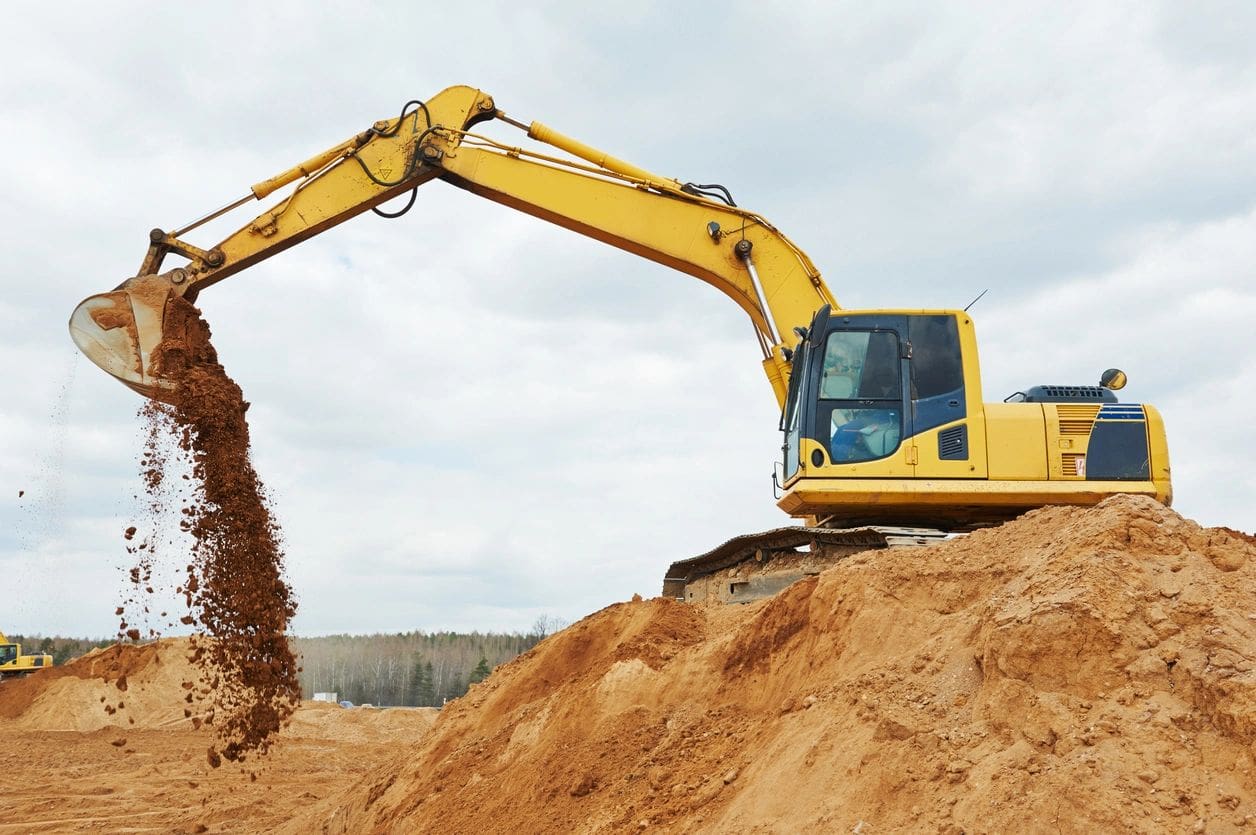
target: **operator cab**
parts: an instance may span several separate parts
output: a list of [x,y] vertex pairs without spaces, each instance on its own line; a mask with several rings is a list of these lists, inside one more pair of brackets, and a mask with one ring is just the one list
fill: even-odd
[[1035,386],[1003,403],[983,404],[975,331],[971,318],[961,310],[836,311],[821,307],[793,353],[782,427],[784,433],[783,494],[777,501],[781,510],[814,526],[894,525],[945,529],[997,523],[1046,504],[1094,504],[1115,493],[1139,493],[1167,504],[1172,497],[1162,419],[1150,405],[1117,403],[1112,390],[1123,386],[1126,375],[1114,368],[1104,373],[1099,386]]
[[[880,461],[896,455],[905,440],[933,428],[963,420],[967,414],[966,391],[959,330],[955,313],[831,313],[825,306],[817,314],[794,356],[784,420],[786,483],[803,468]],[[963,425],[940,455],[966,457],[967,433]]]

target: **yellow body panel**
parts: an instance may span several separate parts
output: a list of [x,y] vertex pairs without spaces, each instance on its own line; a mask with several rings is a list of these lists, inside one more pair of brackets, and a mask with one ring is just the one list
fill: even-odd
[[[915,474],[917,478],[942,479],[979,479],[987,477],[987,454],[985,433],[981,431],[981,415],[970,417],[928,430],[913,437],[909,442],[915,449],[917,463]],[[968,425],[968,460],[942,460],[939,456],[939,446],[938,437],[941,433],[964,424]]]
[[1163,420],[1158,410],[1153,406],[1144,404],[1147,421],[1150,453],[1152,461],[1152,478],[1163,495],[1162,501],[1167,505],[1172,505],[1171,470],[1166,431]]
[[1100,408],[1099,404],[1042,404],[1046,428],[1048,469],[1050,480],[1062,480],[1068,478],[1084,478],[1084,462],[1089,443],[1089,436]]
[[1045,419],[1041,403],[994,403],[983,405],[986,421],[985,433],[988,452],[988,477],[993,480],[1020,480],[1043,481],[1048,478]]
[[[1024,510],[1048,504],[1090,505],[1119,493],[1146,495],[1168,504],[1167,486],[1151,482],[1115,481],[942,480],[918,478],[912,480],[868,479],[827,479],[813,478],[797,481],[777,503],[784,512],[797,517],[822,517],[838,510],[858,509],[851,517],[881,516],[889,522],[906,512],[933,508],[946,509],[954,520],[981,519],[988,515],[1013,515]],[[993,512],[999,509],[1016,511],[1010,514]]]

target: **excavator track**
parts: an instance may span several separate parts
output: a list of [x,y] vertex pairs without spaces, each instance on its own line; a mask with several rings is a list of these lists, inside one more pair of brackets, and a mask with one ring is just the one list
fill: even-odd
[[919,547],[937,543],[963,534],[928,528],[874,526],[835,528],[789,526],[763,532],[738,536],[701,555],[673,563],[666,572],[662,595],[692,603],[743,603],[771,596],[803,577],[814,575],[847,557],[864,551],[895,547]]

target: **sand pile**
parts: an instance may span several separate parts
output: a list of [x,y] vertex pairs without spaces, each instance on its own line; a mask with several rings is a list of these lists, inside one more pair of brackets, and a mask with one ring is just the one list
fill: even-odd
[[1118,496],[1093,509],[1048,508],[997,529],[927,549],[866,552],[756,605],[706,610],[659,598],[611,606],[545,641],[444,710],[431,734],[406,760],[386,768],[291,823],[290,831],[604,832],[1175,831],[1229,832],[1256,824],[1256,544],[1251,537],[1222,529],[1204,529],[1149,500]]
[[281,733],[281,738],[325,739],[343,743],[379,743],[391,745],[398,743],[416,743],[427,736],[439,715],[438,708],[342,708],[333,703],[307,701],[301,704]]
[[109,726],[132,727],[139,729],[191,727],[191,720],[185,716],[187,690],[183,683],[196,675],[188,659],[189,642],[185,639],[166,639],[145,645],[117,645],[95,650],[62,666],[50,668],[28,677],[6,683],[0,689],[0,715],[6,727],[27,730],[61,730],[92,731]]

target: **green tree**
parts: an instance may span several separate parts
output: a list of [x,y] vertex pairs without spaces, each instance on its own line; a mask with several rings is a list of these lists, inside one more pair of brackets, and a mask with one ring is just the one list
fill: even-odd
[[435,699],[435,694],[432,665],[430,661],[425,661],[421,655],[416,653],[411,683],[412,702],[417,706],[433,706]]
[[469,679],[469,683],[475,683],[480,682],[487,678],[491,672],[491,668],[486,657],[482,654],[479,662],[470,675]]
[[52,650],[53,664],[59,666],[64,664],[68,661],[82,654],[82,650],[78,642],[71,643],[67,642]]

